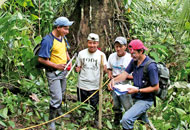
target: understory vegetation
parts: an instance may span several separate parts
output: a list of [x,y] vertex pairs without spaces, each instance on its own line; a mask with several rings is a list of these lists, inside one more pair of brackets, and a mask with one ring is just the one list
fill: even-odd
[[[7,0],[4,4],[0,5],[0,79],[0,129],[6,130],[19,129],[35,125],[48,121],[49,113],[49,92],[44,70],[35,68],[36,60],[33,53],[34,46],[40,42],[43,36],[51,31],[52,27],[53,19],[60,15],[69,16],[78,0],[45,1],[47,0]],[[158,62],[164,62],[170,70],[170,75],[171,85],[168,92],[167,100],[157,99],[157,106],[151,108],[148,112],[149,117],[154,126],[158,130],[190,130],[190,124],[190,76],[190,0],[123,0],[121,4],[125,5],[123,17],[127,19],[127,24],[129,27],[130,40],[137,38],[141,39],[149,49],[146,53]],[[57,123],[58,129],[72,130],[76,129],[85,130],[89,129],[91,130],[96,129],[93,125],[93,110],[90,105],[83,104],[80,108],[70,113],[72,118],[64,118],[58,119]],[[76,87],[78,74],[73,71],[67,79],[67,88],[64,105],[63,106],[64,112],[68,112],[81,103],[77,101],[76,92]],[[103,130],[112,129],[119,130],[118,126],[113,126],[112,97],[105,84],[103,91]],[[145,126],[138,121],[135,124],[135,130],[146,130]],[[34,129],[47,129],[47,124]],[[81,118],[82,111],[86,111],[85,116]],[[108,80],[105,74],[104,82]]]

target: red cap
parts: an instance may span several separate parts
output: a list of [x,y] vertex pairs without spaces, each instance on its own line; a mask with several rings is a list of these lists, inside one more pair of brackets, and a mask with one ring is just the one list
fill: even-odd
[[130,49],[128,50],[137,50],[142,49],[147,50],[149,49],[145,47],[142,41],[141,41],[137,39],[138,40],[132,40],[129,44],[128,48]]

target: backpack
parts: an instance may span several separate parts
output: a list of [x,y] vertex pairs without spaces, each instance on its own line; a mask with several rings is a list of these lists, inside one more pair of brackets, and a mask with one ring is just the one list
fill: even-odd
[[153,63],[153,62],[157,64],[158,70],[159,85],[159,89],[156,93],[155,91],[155,96],[159,97],[160,99],[165,100],[167,96],[168,90],[169,85],[170,87],[169,71],[169,70],[164,63],[160,62],[156,63],[154,60],[150,59],[145,65],[143,69],[143,75],[144,75],[143,77],[145,78],[145,82],[149,82],[148,75],[148,68],[149,64]]
[[[39,43],[34,47],[33,51],[35,58],[34,56],[35,60],[35,67],[39,69],[47,68],[47,66],[43,64],[38,62],[38,55],[41,47],[41,43]],[[52,42],[54,39],[54,38],[51,33],[47,35],[51,38]]]
[[[34,47],[33,51],[35,58],[36,63],[35,61],[35,67],[39,69],[48,68],[47,66],[43,64],[38,62],[38,55],[41,47],[41,43],[39,43]],[[66,41],[66,46],[69,50],[70,46],[67,40],[66,36],[64,36],[64,40]],[[51,33],[47,35],[51,38],[52,42],[54,39],[54,38]],[[49,50],[52,51],[52,50],[53,49]]]

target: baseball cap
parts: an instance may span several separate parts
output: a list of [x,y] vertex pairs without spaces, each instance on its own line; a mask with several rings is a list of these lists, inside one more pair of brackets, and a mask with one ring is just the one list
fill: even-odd
[[128,50],[135,50],[142,49],[147,50],[149,49],[145,47],[142,41],[137,39],[138,40],[132,40],[129,44],[128,48],[130,49]]
[[87,40],[98,41],[99,41],[99,36],[98,35],[94,33],[90,33],[88,36]]
[[125,37],[120,37],[122,36],[118,37],[117,37],[114,42],[114,43],[118,42],[122,45],[126,45],[127,43],[127,41]]
[[65,17],[60,17],[56,19],[53,24],[55,26],[71,26],[72,25],[74,21],[69,21],[69,19]]

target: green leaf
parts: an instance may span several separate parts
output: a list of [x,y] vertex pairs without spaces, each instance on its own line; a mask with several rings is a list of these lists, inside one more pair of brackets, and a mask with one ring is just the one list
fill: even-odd
[[32,1],[33,0],[27,0],[27,5],[30,6],[34,7],[34,5]]
[[15,123],[12,121],[8,121],[9,125],[13,128],[15,128]]
[[128,4],[127,3],[127,0],[124,0],[124,5]]
[[19,12],[17,14],[19,19],[21,19],[22,21],[23,17],[22,14]]
[[176,108],[177,113],[180,115],[185,115],[186,113],[183,109],[179,108]]
[[31,14],[32,21],[33,20],[38,20],[39,18],[37,15],[33,14]]
[[130,6],[132,2],[132,0],[128,0],[128,5]]
[[187,41],[182,44],[186,44],[189,45],[190,43],[190,41]]
[[154,58],[157,63],[159,60],[158,54],[155,52],[150,52],[150,56]]
[[40,43],[42,39],[42,37],[41,36],[37,36],[34,40],[36,44]]
[[4,122],[0,121],[0,124],[5,127],[7,126]]
[[44,120],[47,121],[49,120],[49,117],[46,113],[44,116]]
[[38,111],[36,110],[35,109],[35,113],[39,119],[42,117],[40,116]]
[[108,119],[106,123],[109,129],[112,129],[112,125]]
[[4,119],[8,118],[7,113],[8,115],[8,108],[7,107],[3,109],[1,109],[0,114],[0,116],[4,118]]
[[184,52],[188,54],[190,54],[190,49],[189,48],[185,48]]
[[166,50],[168,48],[166,46],[157,44],[158,45],[152,45],[148,48],[161,48]]
[[170,123],[166,123],[164,126],[164,129],[168,130],[168,129],[172,128],[172,125]]
[[190,67],[190,62],[189,60],[186,64],[186,67]]
[[185,28],[186,30],[190,30],[190,23],[188,22],[185,23]]

